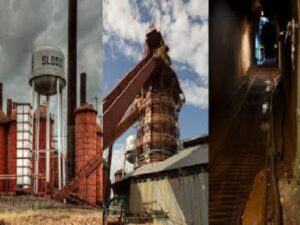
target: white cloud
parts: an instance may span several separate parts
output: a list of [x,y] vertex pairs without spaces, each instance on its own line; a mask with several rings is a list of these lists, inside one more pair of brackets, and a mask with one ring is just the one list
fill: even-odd
[[203,87],[194,82],[190,80],[181,80],[181,86],[185,94],[186,102],[196,107],[201,108],[208,108],[208,89],[207,87]]
[[208,103],[208,99],[204,100],[207,95],[203,90],[208,84],[208,0],[193,0],[186,2],[181,0],[163,1],[154,0],[142,1],[140,5],[136,5],[133,1],[127,0],[117,1],[119,0],[104,0],[104,44],[111,47],[113,54],[119,53],[135,62],[142,56],[145,32],[150,23],[155,23],[162,33],[165,41],[170,47],[170,56],[176,67],[186,68],[186,70],[198,76],[192,75],[183,79],[196,80],[196,84],[192,82],[185,82],[186,97],[191,94],[191,89],[195,92],[192,96],[198,95],[204,92],[205,96],[201,97],[201,102],[197,104],[196,99],[187,103],[195,105],[200,108],[207,107]]

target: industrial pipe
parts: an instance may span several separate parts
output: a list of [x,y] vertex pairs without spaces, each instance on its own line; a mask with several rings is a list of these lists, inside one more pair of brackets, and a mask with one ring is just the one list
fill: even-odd
[[61,104],[60,99],[61,101],[61,96],[59,85],[60,85],[60,81],[61,80],[57,79],[57,130],[58,144],[57,148],[58,156],[58,188],[60,191],[61,187],[61,137],[61,112],[60,107],[61,109]]
[[3,108],[3,85],[4,84],[0,83],[0,110],[4,109]]
[[86,73],[81,73],[80,78],[80,104],[85,103],[86,103]]
[[77,0],[69,0],[69,9],[68,32],[68,98],[67,103],[68,101],[67,122],[67,134],[68,138],[67,142],[68,160],[68,177],[70,181],[73,178],[75,173],[75,116],[74,112],[76,108],[77,102],[76,104],[77,92],[77,80],[76,76],[77,70]]
[[[65,143],[65,137],[63,123],[61,123],[61,126],[62,130],[61,128],[62,144],[62,186],[64,187],[66,184],[66,160]],[[61,113],[62,121],[64,121],[63,106],[63,97],[62,92],[60,96],[61,109]]]
[[38,192],[39,184],[38,186],[39,180],[39,141],[40,123],[40,94],[37,93],[36,114],[36,128],[35,135],[36,133],[35,146],[35,181],[35,193],[38,194]]
[[[32,102],[33,106],[31,110],[31,119],[32,131],[34,127],[34,118],[36,106],[36,102],[35,87],[35,83],[33,83],[32,94]],[[35,135],[31,135],[31,143],[33,143],[33,139],[34,141],[33,136]],[[34,181],[33,179],[34,184],[35,185],[36,180],[35,179],[35,175],[34,177]],[[33,187],[33,192],[35,192],[35,186],[34,186]],[[36,156],[34,151],[33,155],[34,157]],[[35,173],[37,171],[34,171],[34,175]]]
[[108,157],[107,161],[108,167],[107,169],[108,171],[105,178],[106,185],[104,186],[106,187],[105,190],[104,202],[107,202],[109,200],[110,196],[110,187],[111,189],[109,179],[110,179],[111,163],[112,157],[113,145],[110,145],[108,149]]
[[46,96],[46,183],[47,185],[50,181],[50,97],[48,96]]
[[7,116],[10,117],[12,110],[12,99],[7,99],[7,108],[6,106],[7,112]]

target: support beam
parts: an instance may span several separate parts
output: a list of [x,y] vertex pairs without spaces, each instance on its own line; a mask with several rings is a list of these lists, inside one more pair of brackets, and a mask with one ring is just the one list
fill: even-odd
[[109,179],[110,179],[111,163],[112,157],[113,145],[110,145],[108,151],[108,156],[107,163],[108,167],[107,169],[108,171],[106,175],[105,176],[105,180],[104,182],[106,183],[104,195],[105,195],[104,198],[104,202],[107,202],[110,198],[110,187],[111,189]]
[[36,115],[35,122],[36,127],[35,134],[36,134],[35,141],[35,193],[38,194],[39,182],[39,143],[40,125],[40,94],[37,93],[36,106]]
[[62,179],[61,178],[61,108],[61,104],[60,99],[61,101],[60,85],[60,81],[61,80],[57,79],[57,136],[58,140],[57,149],[58,155],[57,153],[58,165],[58,189],[60,190],[62,186],[61,183]]
[[144,84],[149,78],[159,63],[159,59],[155,59],[152,55],[148,55],[126,75],[116,87],[111,92],[104,100],[103,107],[104,114],[103,119],[103,130],[105,131],[103,134],[103,149],[105,149],[109,146],[114,142],[113,138],[116,127],[126,111],[134,99],[141,89]]

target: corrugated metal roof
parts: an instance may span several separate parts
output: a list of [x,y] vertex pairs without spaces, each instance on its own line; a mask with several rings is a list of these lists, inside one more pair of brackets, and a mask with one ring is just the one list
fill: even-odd
[[181,151],[175,155],[165,160],[160,162],[156,162],[149,164],[144,165],[137,169],[131,173],[126,175],[126,177],[137,176],[145,174],[154,173],[182,168],[196,165],[207,164],[208,162],[208,144],[205,144],[201,145],[197,145],[189,147]]

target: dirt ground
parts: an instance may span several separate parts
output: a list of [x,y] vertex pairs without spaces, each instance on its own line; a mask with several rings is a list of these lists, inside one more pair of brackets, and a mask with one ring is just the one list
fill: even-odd
[[46,199],[40,198],[35,198],[30,196],[26,196],[18,197],[13,196],[9,197],[0,197],[0,225],[61,225],[65,224],[72,225],[97,225],[102,224],[102,211],[99,209],[94,209],[81,207],[60,203],[53,200]]

